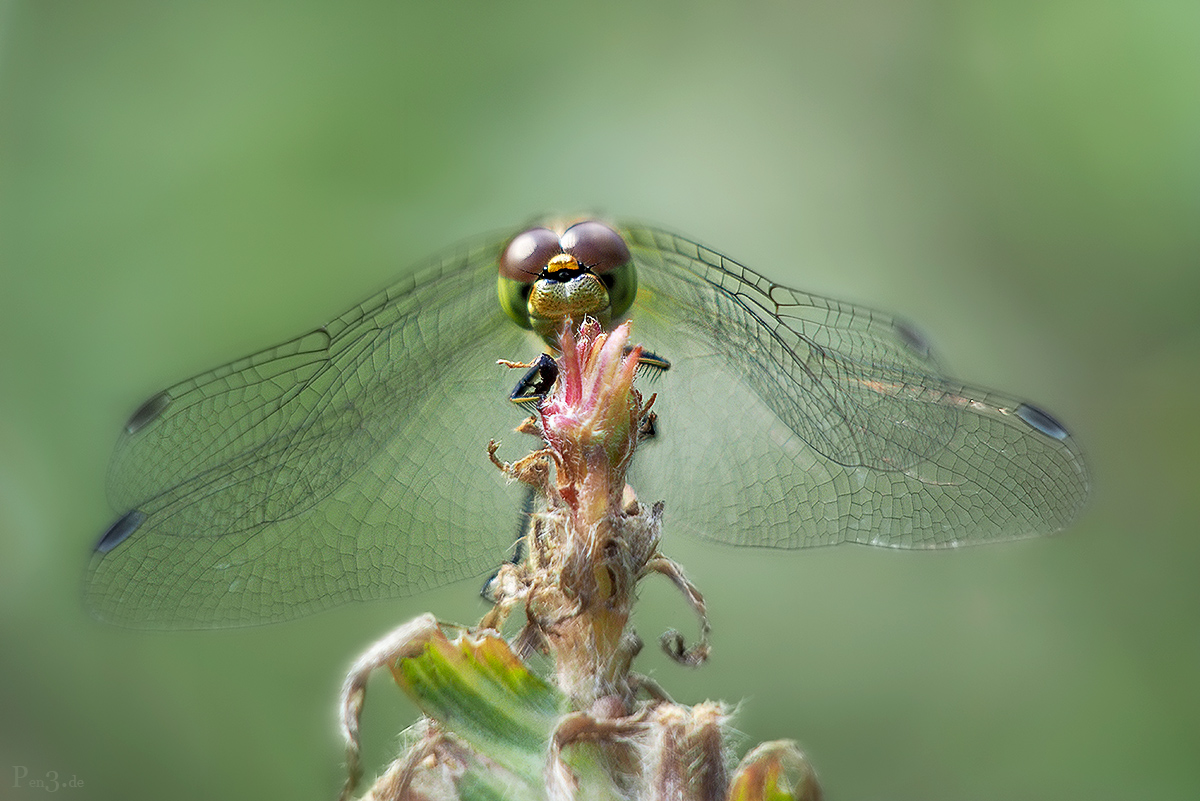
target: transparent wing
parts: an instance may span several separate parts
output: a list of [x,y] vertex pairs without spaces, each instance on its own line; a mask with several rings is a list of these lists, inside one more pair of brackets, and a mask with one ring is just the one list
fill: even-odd
[[1088,492],[1088,478],[1077,444],[1051,417],[1030,404],[953,381],[942,374],[919,334],[885,314],[782,287],[711,250],[665,232],[632,227],[622,229],[638,267],[639,291],[633,312],[634,338],[672,362],[657,386],[658,435],[637,453],[629,480],[644,500],[665,500],[667,530],[685,528],[703,537],[739,545],[793,548],[849,542],[908,548],[934,548],[1043,534],[1063,528],[1077,515]]
[[530,450],[512,430],[522,416],[506,399],[515,377],[494,363],[498,357],[528,358],[539,346],[505,318],[496,301],[496,259],[503,239],[455,252],[304,336],[183,382],[154,397],[134,415],[117,445],[109,475],[109,495],[116,508],[127,511],[102,540],[89,565],[86,600],[97,616],[124,624],[151,627],[211,627],[265,622],[298,616],[350,601],[410,594],[494,569],[517,533],[520,495],[490,463],[484,449],[490,438],[504,439],[521,454]]
[[[174,386],[150,399],[132,418],[116,449],[110,474],[110,498],[124,513],[97,546],[88,571],[86,598],[96,615],[123,624],[153,627],[227,626],[281,620],[356,600],[399,596],[486,572],[498,563],[518,530],[521,492],[489,464],[483,448],[489,438],[506,438],[517,457],[535,447],[510,432],[521,416],[505,399],[515,377],[494,364],[496,357],[529,358],[540,345],[504,317],[495,298],[496,260],[504,238],[456,252],[304,336]],[[658,387],[658,433],[632,465],[631,482],[645,500],[666,500],[668,527],[739,545],[793,548],[849,541],[899,547],[940,547],[1051,532],[1071,522],[1087,495],[1087,475],[1074,440],[1045,413],[1015,400],[954,382],[942,375],[919,334],[883,314],[784,288],[710,250],[664,232],[632,227],[624,231],[640,272],[634,336],[673,362]]]

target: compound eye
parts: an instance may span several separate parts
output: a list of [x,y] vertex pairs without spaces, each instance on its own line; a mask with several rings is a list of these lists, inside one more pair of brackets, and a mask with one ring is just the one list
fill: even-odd
[[549,229],[540,227],[527,230],[513,238],[506,247],[499,261],[500,276],[523,284],[533,283],[552,257],[563,252],[558,235]]
[[561,237],[562,250],[574,257],[580,264],[589,268],[598,275],[609,272],[629,262],[631,258],[629,250],[621,235],[605,224],[595,221],[585,221],[572,226]]

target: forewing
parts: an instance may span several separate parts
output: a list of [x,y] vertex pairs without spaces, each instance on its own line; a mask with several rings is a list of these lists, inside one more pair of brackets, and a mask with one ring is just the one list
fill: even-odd
[[517,439],[512,429],[522,417],[505,398],[514,378],[494,363],[497,358],[527,358],[537,347],[499,311],[495,295],[495,262],[502,241],[494,240],[449,255],[302,337],[185,381],[152,398],[131,420],[116,448],[109,476],[110,499],[118,509],[129,511],[99,545],[88,569],[87,601],[97,616],[125,624],[154,627],[200,627],[242,625],[295,617],[349,601],[410,594],[487,571],[502,559],[517,531],[519,494],[488,461],[485,448],[489,438]]
[[1089,490],[1087,473],[1075,441],[1039,410],[1018,400],[953,381],[941,373],[925,342],[913,329],[884,314],[775,285],[742,265],[677,236],[649,229],[623,229],[639,271],[639,294],[633,310],[634,338],[673,364],[655,387],[659,434],[639,452],[630,481],[644,499],[666,501],[666,520],[708,538],[741,545],[795,548],[849,541],[896,547],[933,548],[1035,535],[1062,529],[1077,515]]

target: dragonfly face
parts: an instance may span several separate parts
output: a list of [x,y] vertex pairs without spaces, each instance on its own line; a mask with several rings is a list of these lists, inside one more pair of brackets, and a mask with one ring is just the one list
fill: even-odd
[[534,330],[554,349],[563,322],[569,318],[577,327],[585,316],[591,316],[606,326],[626,312],[633,301],[637,290],[636,268],[622,236],[604,223],[583,220],[560,232],[543,227],[531,228],[519,234],[508,243],[500,257],[498,282],[501,305],[517,325]]
[[[788,549],[848,542],[907,548],[939,548],[1043,534],[1063,528],[1078,514],[1089,488],[1079,448],[1063,426],[1035,405],[955,381],[942,373],[927,341],[910,326],[879,312],[788,289],[705,247],[659,230],[586,221],[563,229],[539,228],[467,244],[302,336],[169,387],[142,405],[123,431],[112,460],[107,491],[120,516],[99,541],[88,569],[86,598],[97,617],[142,627],[217,627],[279,621],[356,600],[401,596],[486,573],[502,560],[520,516],[521,492],[490,466],[484,446],[492,438],[512,440],[520,415],[507,399],[512,379],[495,359],[532,359],[567,317],[633,318],[635,340],[671,358],[658,389],[656,432],[630,467],[629,480],[642,499],[665,501],[665,532],[684,532],[730,544]],[[518,441],[512,453],[520,457],[537,445]]]

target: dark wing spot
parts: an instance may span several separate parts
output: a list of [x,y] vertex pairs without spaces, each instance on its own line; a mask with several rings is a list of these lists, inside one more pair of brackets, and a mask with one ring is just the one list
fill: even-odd
[[1064,426],[1048,413],[1037,407],[1027,403],[1023,403],[1016,409],[1016,415],[1034,429],[1045,435],[1058,440],[1063,440],[1068,437],[1068,433]]
[[126,433],[130,435],[134,434],[158,418],[171,403],[173,399],[167,391],[162,391],[144,402],[131,416],[125,427]]
[[908,322],[900,320],[894,320],[893,325],[902,342],[912,351],[922,358],[926,358],[930,355],[931,345],[927,337],[919,330]]
[[108,553],[123,542],[141,526],[146,519],[146,515],[138,509],[132,509],[116,521],[104,534],[95,547],[95,552],[102,554]]

